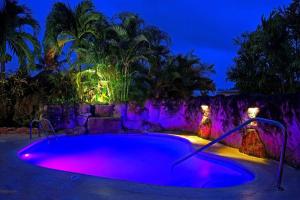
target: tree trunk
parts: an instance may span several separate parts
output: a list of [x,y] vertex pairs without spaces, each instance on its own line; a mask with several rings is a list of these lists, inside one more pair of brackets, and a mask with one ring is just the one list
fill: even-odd
[[55,51],[50,49],[51,50],[46,50],[44,58],[45,64],[47,69],[56,70],[58,68],[57,63],[55,59]]
[[5,75],[6,77],[5,72],[5,63],[3,62],[1,62],[1,70],[0,68],[1,76],[1,80],[5,80]]
[[1,80],[5,80],[5,74],[6,68],[5,70],[5,65],[8,60],[7,57],[8,57],[6,53],[6,39],[4,36],[4,40],[1,41],[5,41],[0,44],[0,74],[1,72],[0,77]]

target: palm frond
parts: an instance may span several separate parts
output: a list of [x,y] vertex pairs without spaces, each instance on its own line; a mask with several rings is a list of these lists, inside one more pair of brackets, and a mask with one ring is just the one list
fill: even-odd
[[114,31],[117,35],[119,38],[124,39],[128,39],[128,35],[126,29],[125,30],[122,26],[114,25],[109,28]]
[[[13,1],[5,0],[4,8],[0,10],[0,24],[1,28],[0,39],[0,55],[8,55],[7,51],[9,48],[11,52],[17,56],[19,61],[20,67],[29,69],[35,65],[35,60],[39,58],[41,49],[37,38],[37,34],[39,30],[39,26],[37,21],[33,18],[30,11],[26,6],[17,4],[17,1]],[[31,29],[28,32],[28,27]],[[6,62],[9,60],[5,58]],[[6,45],[8,48],[7,50]]]

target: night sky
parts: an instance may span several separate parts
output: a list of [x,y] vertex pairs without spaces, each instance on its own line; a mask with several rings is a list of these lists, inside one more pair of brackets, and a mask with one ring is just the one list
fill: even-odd
[[[259,23],[262,15],[268,15],[272,9],[288,5],[292,0],[215,0],[211,1],[205,0],[94,0],[97,9],[106,15],[111,17],[120,12],[127,11],[133,12],[138,14],[144,19],[147,24],[154,25],[166,32],[172,37],[172,49],[174,53],[186,53],[193,50],[201,59],[204,63],[215,64],[216,74],[212,76],[217,85],[217,89],[227,89],[234,85],[226,80],[226,71],[233,63],[233,59],[236,53],[237,49],[232,40],[247,31],[253,31]],[[32,11],[34,17],[40,22],[41,28],[40,38],[41,40],[45,29],[45,23],[47,15],[50,11],[53,4],[56,0],[20,0],[19,2],[28,6]],[[62,2],[66,2],[73,6],[77,4],[81,0],[62,0]],[[15,61],[8,64],[8,70],[14,71]]]

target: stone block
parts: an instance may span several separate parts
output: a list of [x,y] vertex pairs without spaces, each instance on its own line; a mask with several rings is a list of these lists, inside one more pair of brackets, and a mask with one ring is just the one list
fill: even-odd
[[143,131],[143,122],[140,120],[126,120],[123,125],[124,125],[125,128],[130,130]]
[[74,135],[85,134],[87,132],[85,127],[82,127],[78,126],[80,127],[70,128],[64,129],[58,132],[58,133],[62,133],[70,135]]
[[91,105],[87,104],[79,104],[78,109],[78,113],[81,114],[91,113]]
[[115,104],[113,113],[113,117],[115,117],[120,118],[125,116],[126,115],[126,111],[127,107],[126,104]]
[[106,117],[90,117],[88,120],[87,126],[89,134],[90,133],[116,133],[121,132],[121,122],[120,118]]
[[[30,128],[26,127],[14,128],[16,127],[0,127],[0,134],[29,134],[30,132]],[[32,134],[36,134],[38,133],[38,129],[37,128],[33,128],[32,130]]]
[[16,128],[6,127],[1,127],[0,130],[0,134],[11,134],[15,133]]
[[85,126],[89,117],[90,115],[91,117],[91,113],[84,113],[86,114],[81,114],[77,116],[76,117],[77,124],[80,126]]
[[[24,127],[19,127],[21,128],[17,128],[15,131],[15,133],[20,134],[30,134],[30,128]],[[32,130],[32,134],[37,134],[38,133],[38,129],[37,128],[33,128]]]
[[114,105],[95,105],[95,116],[100,117],[112,117],[114,112]]
[[75,107],[73,106],[63,106],[63,120],[62,118],[63,122],[63,128],[71,128],[71,129],[76,127],[76,118]]

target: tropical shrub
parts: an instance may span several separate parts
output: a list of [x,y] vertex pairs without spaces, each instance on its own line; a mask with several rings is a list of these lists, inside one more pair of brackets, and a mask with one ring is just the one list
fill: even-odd
[[87,69],[76,74],[76,87],[78,94],[78,96],[81,102],[93,104],[104,103],[109,103],[110,99],[108,86],[107,81],[100,77],[96,71],[97,70],[91,69]]
[[73,71],[65,71],[67,72],[62,71],[58,72],[54,71],[43,71],[43,72],[33,78],[38,81],[39,85],[39,91],[42,98],[42,102],[45,104],[72,104],[77,103],[79,102],[78,97],[78,96],[75,84],[76,79],[75,74],[77,74]]
[[0,85],[1,91],[0,96],[1,100],[0,105],[0,126],[21,126],[28,125],[30,121],[34,118],[39,109],[41,102],[40,95],[39,97],[39,92],[38,81],[34,80],[29,76],[20,72],[8,77],[5,81],[2,81]]
[[[101,94],[107,97],[107,102],[113,103],[114,102],[125,102],[129,100],[129,93],[133,79],[133,74],[135,73],[134,66],[144,60],[146,60],[149,53],[149,45],[147,39],[143,33],[143,21],[136,15],[128,13],[119,14],[116,22],[111,22],[110,26],[105,31],[106,38],[101,36],[101,35],[94,40],[86,41],[82,41],[81,45],[78,51],[82,56],[77,61],[74,65],[82,64],[87,65],[90,70],[89,72],[93,71],[99,79],[97,84],[101,86],[102,89]],[[78,87],[81,87],[78,81]],[[79,73],[80,76],[83,73]],[[96,85],[95,81],[93,85]]]
[[244,93],[280,94],[289,93],[295,93],[300,91],[300,24],[299,25],[300,17],[300,0],[293,0],[290,6],[282,9],[277,9],[272,12],[269,17],[263,17],[261,23],[254,32],[248,33],[244,33],[237,41],[237,45],[239,45],[238,55],[236,56],[234,65],[228,72],[228,79],[235,82],[237,88]]
[[202,95],[206,95],[210,92],[215,91],[215,85],[209,77],[210,73],[214,73],[213,65],[209,65],[201,62],[197,56],[191,54],[184,55],[170,56],[162,66],[160,70],[157,70],[147,76],[151,78],[149,78],[150,88],[150,97],[155,100],[160,101],[178,101],[183,100],[189,98],[193,95],[194,91],[200,91]]

